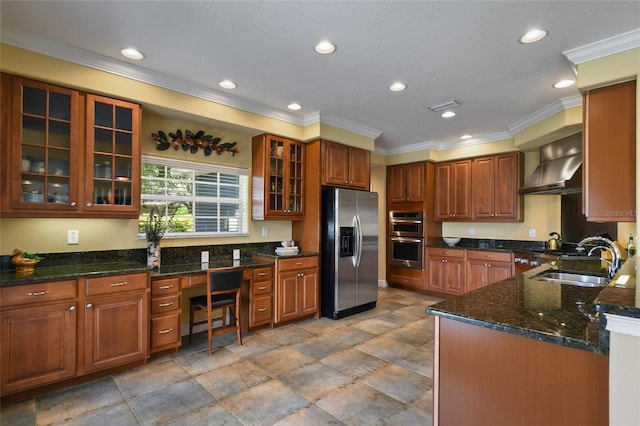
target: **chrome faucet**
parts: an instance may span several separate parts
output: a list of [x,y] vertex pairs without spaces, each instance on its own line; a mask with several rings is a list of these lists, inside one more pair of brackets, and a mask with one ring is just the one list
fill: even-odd
[[599,246],[595,246],[588,252],[588,256],[591,256],[594,251],[601,249],[607,250],[610,253],[612,261],[600,257],[600,260],[608,264],[609,266],[609,274],[612,278],[614,274],[615,276],[614,268],[614,264],[612,260],[613,260],[615,256],[615,252],[610,248],[607,246],[601,245],[597,245]]
[[600,245],[592,248],[588,253],[590,256],[594,250],[598,248],[604,248],[609,251],[612,255],[612,259],[609,263],[609,274],[612,278],[619,269],[620,269],[621,265],[621,253],[618,247],[614,242],[607,238],[599,236],[594,236],[590,237],[587,237],[578,243],[577,248],[580,251],[584,249],[584,245],[591,242],[598,242],[607,244],[608,247]]

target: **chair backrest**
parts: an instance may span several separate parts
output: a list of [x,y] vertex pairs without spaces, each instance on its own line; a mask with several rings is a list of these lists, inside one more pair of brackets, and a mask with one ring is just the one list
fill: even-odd
[[212,269],[208,270],[208,285],[211,292],[226,291],[240,289],[243,278],[244,268],[223,268],[221,269]]

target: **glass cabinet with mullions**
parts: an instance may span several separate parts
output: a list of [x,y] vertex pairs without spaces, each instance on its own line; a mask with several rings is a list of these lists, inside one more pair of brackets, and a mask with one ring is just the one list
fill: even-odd
[[15,78],[14,83],[13,111],[14,110],[12,127],[13,131],[14,151],[12,166],[13,176],[19,176],[19,190],[15,185],[12,189],[12,205],[36,209],[73,210],[77,207],[78,199],[77,181],[74,177],[78,171],[77,147],[78,143],[79,97],[76,91],[42,83]]
[[86,180],[86,203],[95,211],[116,208],[123,210],[129,209],[137,211],[139,203],[139,187],[133,184],[139,180],[139,167],[136,163],[140,157],[138,136],[139,132],[139,109],[138,105],[94,95],[87,95],[87,155],[86,159],[87,175],[93,177]]

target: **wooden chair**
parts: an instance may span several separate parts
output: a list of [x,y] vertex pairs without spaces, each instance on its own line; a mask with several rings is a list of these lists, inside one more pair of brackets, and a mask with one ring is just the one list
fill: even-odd
[[[190,298],[189,342],[191,343],[194,325],[208,324],[208,337],[209,355],[213,353],[212,344],[213,336],[229,332],[236,331],[238,345],[242,345],[240,322],[241,284],[243,280],[244,268],[233,267],[235,268],[224,268],[208,269],[207,274],[207,294]],[[196,310],[205,310],[207,314],[207,320],[194,321],[194,315]],[[212,313],[214,309],[221,309],[221,315],[214,318]],[[214,320],[222,320],[222,326],[213,328]]]

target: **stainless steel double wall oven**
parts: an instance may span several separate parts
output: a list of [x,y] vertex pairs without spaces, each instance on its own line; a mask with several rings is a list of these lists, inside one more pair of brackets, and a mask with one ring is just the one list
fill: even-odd
[[388,227],[389,231],[388,240],[388,262],[390,266],[404,267],[412,269],[423,269],[424,255],[424,224],[422,211],[390,211],[388,219],[389,223]]

